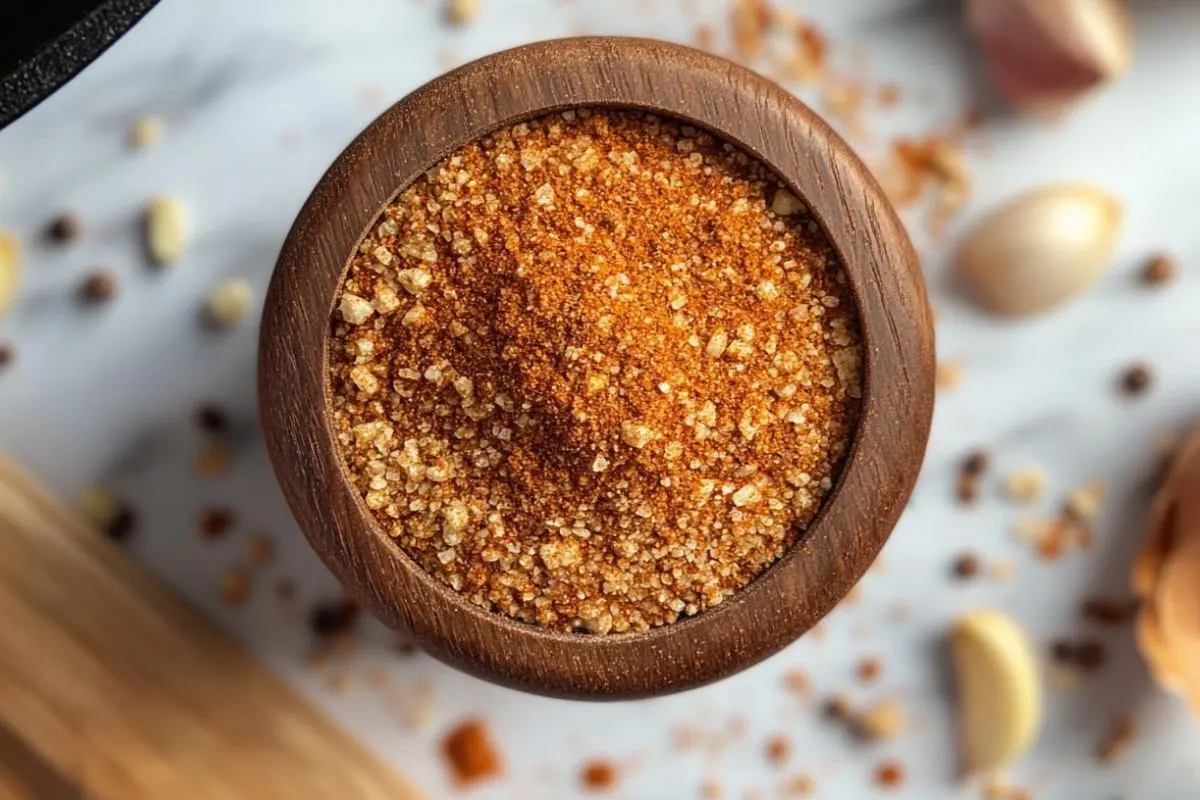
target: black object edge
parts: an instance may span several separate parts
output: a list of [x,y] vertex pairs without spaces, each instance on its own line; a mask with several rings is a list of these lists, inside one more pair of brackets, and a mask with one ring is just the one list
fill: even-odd
[[38,50],[0,80],[0,130],[46,98],[95,59],[157,4],[158,0],[108,0],[98,4],[75,23],[43,44]]

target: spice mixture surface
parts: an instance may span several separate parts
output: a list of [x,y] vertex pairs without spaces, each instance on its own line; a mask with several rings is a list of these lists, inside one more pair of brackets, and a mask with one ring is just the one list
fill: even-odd
[[819,225],[768,169],[720,140],[688,126],[633,112],[579,110],[516,125],[467,146],[425,174],[388,206],[351,260],[332,323],[329,377],[334,427],[350,478],[375,518],[423,568],[480,606],[549,628],[603,633],[641,630],[671,622],[719,604],[781,557],[811,520],[832,483],[858,418],[861,364],[858,320],[844,273]]

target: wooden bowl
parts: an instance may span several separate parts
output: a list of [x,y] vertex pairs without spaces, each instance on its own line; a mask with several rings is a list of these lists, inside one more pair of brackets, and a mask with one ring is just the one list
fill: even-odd
[[[310,543],[345,585],[388,625],[410,631],[430,654],[454,666],[498,683],[542,694],[591,699],[651,696],[694,687],[747,668],[798,638],[844,597],[876,557],[903,509],[922,462],[932,414],[934,361],[931,316],[917,259],[900,221],[874,179],[842,140],[805,105],[763,77],[713,55],[663,42],[624,38],[581,38],[538,43],[491,55],[438,78],[397,103],[368,127],[338,158],[313,191],[286,240],[267,297],[260,344],[260,399],[268,448],[285,494]],[[844,263],[860,313],[864,354],[862,418],[836,484],[814,521],[789,553],[731,599],[694,617],[642,633],[595,635],[561,633],[521,623],[473,605],[424,571],[374,521],[347,478],[330,423],[327,347],[337,288],[355,247],[388,202],[425,170],[466,143],[504,127],[556,110],[584,106],[648,109],[705,128],[770,165],[813,210]]]

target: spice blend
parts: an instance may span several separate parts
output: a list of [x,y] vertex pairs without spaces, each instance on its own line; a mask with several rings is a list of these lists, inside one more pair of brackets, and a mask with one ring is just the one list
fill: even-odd
[[386,208],[351,260],[332,323],[329,375],[333,425],[351,479],[375,518],[423,568],[480,606],[550,628],[604,633],[647,629],[716,606],[780,558],[818,511],[858,420],[861,364],[858,320],[844,273],[832,248],[805,206],[765,167],[707,133],[650,115],[580,109],[516,125],[467,146],[423,175]]

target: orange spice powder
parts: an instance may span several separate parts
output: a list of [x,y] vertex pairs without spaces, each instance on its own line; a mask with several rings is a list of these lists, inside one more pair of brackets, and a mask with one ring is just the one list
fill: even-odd
[[765,167],[705,132],[664,119],[628,112],[579,110],[520,124],[468,145],[426,173],[389,205],[353,255],[332,323],[329,375],[333,422],[348,473],[375,520],[427,571],[480,606],[550,628],[601,633],[648,629],[718,605],[791,548],[830,488],[857,421],[861,366],[858,319],[840,262],[808,209]]

